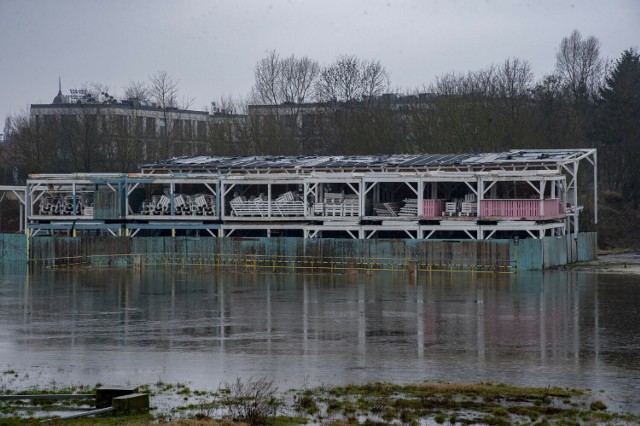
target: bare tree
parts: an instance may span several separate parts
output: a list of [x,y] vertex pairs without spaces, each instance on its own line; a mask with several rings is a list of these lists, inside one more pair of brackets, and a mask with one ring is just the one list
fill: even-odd
[[136,99],[142,101],[148,101],[150,98],[150,90],[146,83],[141,81],[133,81],[132,79],[124,90],[124,94],[126,99]]
[[516,98],[530,95],[532,88],[534,75],[530,64],[527,60],[516,58],[508,58],[497,70],[496,80],[498,93],[502,96],[508,98]]
[[435,95],[433,106],[429,111],[430,120],[427,122],[419,116],[414,118],[420,132],[424,133],[438,149],[459,151],[498,150],[525,146],[533,140],[531,128],[531,104],[533,81],[533,75],[530,64],[526,60],[515,58],[510,58],[498,65],[493,64],[482,69],[471,71],[466,74],[450,73],[437,77],[436,83],[429,88]]
[[246,113],[247,107],[249,103],[248,99],[243,97],[235,97],[228,95],[230,96],[222,96],[216,101],[212,103],[211,109],[211,113],[216,114],[242,114]]
[[360,59],[353,55],[340,55],[335,62],[325,67],[322,71],[316,89],[318,99],[322,101],[337,101],[368,100],[373,96],[380,95],[389,89],[390,83],[389,75],[385,68],[376,60],[369,61]]
[[159,150],[155,152],[158,158],[167,158],[175,154],[174,144],[173,141],[180,138],[181,129],[174,124],[181,124],[179,119],[170,119],[169,109],[178,109],[178,103],[177,99],[178,93],[178,81],[174,80],[166,71],[160,70],[154,74],[149,76],[150,83],[149,92],[151,101],[156,103],[161,112],[161,129],[159,137]]
[[313,87],[320,73],[320,67],[317,61],[315,61],[305,56],[299,59],[293,55],[281,61],[282,86],[282,90],[284,97],[284,102],[294,103],[298,104],[306,102],[311,98]]
[[366,99],[371,99],[371,97],[381,94],[388,90],[390,86],[390,78],[389,74],[379,61],[375,60],[362,62],[362,97]]
[[562,39],[559,49],[556,55],[556,72],[561,79],[565,87],[574,100],[587,100],[593,97],[601,85],[605,70],[605,64],[604,60],[600,58],[600,41],[592,35],[584,40],[578,30],[574,30],[570,36]]
[[436,77],[435,82],[429,86],[428,91],[438,96],[451,96],[463,94],[463,88],[465,77],[463,74],[452,72],[450,72]]
[[265,378],[255,378],[251,377],[244,381],[239,378],[234,382],[223,384],[220,394],[224,395],[224,404],[227,408],[229,415],[232,419],[236,419],[244,421],[251,425],[264,425],[268,417],[275,415],[283,403],[278,394],[278,389],[273,382]]
[[302,128],[301,111],[302,106],[312,98],[314,87],[320,72],[320,67],[317,62],[307,57],[298,58],[293,55],[286,58],[280,58],[279,54],[274,50],[256,64],[255,71],[255,83],[252,89],[250,97],[254,104],[265,105],[274,108],[254,108],[252,127],[257,126],[267,133],[266,138],[271,139],[272,143],[280,147],[278,151],[282,153],[292,149],[291,153],[303,150],[302,143],[300,136]]
[[37,122],[26,112],[11,118],[11,128],[7,132],[10,138],[10,144],[5,143],[0,148],[0,157],[4,168],[11,169],[15,182],[22,181],[31,173],[56,172],[67,171],[60,163],[60,157],[63,149],[59,144],[61,139],[58,135],[57,123],[55,121]]
[[161,70],[149,76],[150,83],[149,92],[150,97],[161,109],[172,108],[177,108],[178,106],[177,98],[178,94],[179,81],[173,80],[166,71]]
[[247,108],[247,100],[241,97],[235,98],[231,96],[222,96],[216,101],[211,103],[210,115],[207,124],[207,128],[205,134],[198,134],[199,139],[205,142],[200,148],[199,155],[246,155],[252,152],[249,148],[251,142],[246,136],[247,124],[246,115],[243,115]]
[[463,85],[464,94],[467,95],[473,96],[480,99],[484,98],[487,99],[495,97],[497,92],[497,85],[496,83],[498,70],[496,66],[492,64],[493,65],[474,71],[468,73]]
[[293,55],[282,59],[274,49],[256,64],[254,72],[255,82],[251,92],[251,101],[265,105],[278,105],[282,103],[304,103],[310,99],[312,90],[320,72],[320,67],[317,62],[307,57],[297,58]]
[[274,50],[268,53],[267,57],[263,58],[256,64],[254,72],[255,82],[251,92],[251,102],[266,105],[276,105],[282,102],[283,97],[280,91],[281,73],[280,58],[278,53]]

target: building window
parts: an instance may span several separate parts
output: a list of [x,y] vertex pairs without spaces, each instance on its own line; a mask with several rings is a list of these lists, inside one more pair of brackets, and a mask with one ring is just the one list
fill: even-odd
[[206,138],[206,134],[207,122],[205,121],[198,121],[197,124],[197,132],[198,140],[204,141]]
[[192,131],[192,124],[191,120],[185,120],[183,121],[184,125],[184,137],[186,140],[190,140],[193,138]]
[[45,126],[50,127],[54,125],[56,121],[55,118],[55,116],[51,115],[44,115],[43,117]]
[[77,118],[75,115],[62,115],[61,118],[61,122],[63,131],[69,132],[73,130],[74,130],[78,123]]
[[135,133],[136,137],[142,137],[144,133],[144,117],[136,117],[135,122]]
[[297,127],[296,116],[291,114],[288,114],[284,116],[284,123],[287,130],[292,131],[297,130]]
[[118,135],[123,136],[127,136],[129,132],[128,131],[128,117],[125,115],[117,115],[116,118],[116,127]]
[[146,118],[145,131],[145,135],[150,138],[155,138],[156,136],[156,119],[152,117],[148,117]]
[[177,119],[173,119],[173,125],[172,132],[173,138],[178,140],[182,138],[182,124],[181,120]]

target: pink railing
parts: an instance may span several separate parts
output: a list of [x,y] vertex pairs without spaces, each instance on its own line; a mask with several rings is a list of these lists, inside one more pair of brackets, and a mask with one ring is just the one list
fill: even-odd
[[441,216],[444,209],[445,204],[445,200],[439,199],[428,199],[423,201],[423,216],[428,217],[434,217]]
[[531,219],[548,218],[556,217],[565,213],[561,203],[558,199],[547,199],[543,200],[527,199],[506,199],[502,200],[480,200],[480,215],[483,217],[502,217]]

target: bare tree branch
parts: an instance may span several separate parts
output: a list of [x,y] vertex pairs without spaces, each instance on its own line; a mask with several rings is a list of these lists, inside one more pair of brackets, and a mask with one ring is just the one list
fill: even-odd
[[563,85],[574,99],[587,99],[594,96],[598,89],[601,85],[605,69],[605,63],[600,57],[600,43],[598,39],[593,36],[589,36],[585,41],[578,30],[574,30],[570,36],[563,38],[556,56],[556,72],[562,80]]
[[170,108],[177,108],[178,106],[177,100],[178,90],[178,85],[179,81],[175,81],[170,77],[166,71],[161,70],[148,77],[151,84],[149,91],[150,99],[158,104],[159,107],[163,109]]
[[130,81],[128,85],[124,90],[125,98],[128,99],[136,99],[142,101],[148,101],[150,98],[150,90],[146,83],[141,81]]

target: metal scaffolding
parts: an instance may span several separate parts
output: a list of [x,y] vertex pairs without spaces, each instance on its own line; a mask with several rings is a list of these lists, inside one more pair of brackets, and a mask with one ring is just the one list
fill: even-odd
[[445,239],[540,238],[578,233],[581,207],[578,203],[578,167],[584,159],[593,168],[594,221],[597,221],[597,156],[595,148],[572,150],[519,150],[489,154],[359,156],[343,157],[184,157],[143,166],[141,173],[107,174],[32,175],[24,188],[14,187],[25,209],[25,229],[33,236],[44,233],[124,235],[128,236],[193,234],[219,237],[236,236],[294,236],[308,238],[344,238],[365,239],[380,238]]

